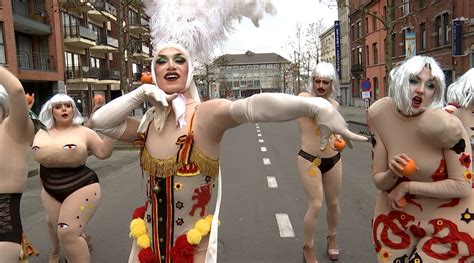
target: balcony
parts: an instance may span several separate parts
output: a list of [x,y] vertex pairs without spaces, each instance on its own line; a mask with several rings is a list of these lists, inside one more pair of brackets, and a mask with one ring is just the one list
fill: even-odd
[[130,33],[137,35],[138,35],[150,32],[149,31],[148,26],[148,22],[145,18],[141,17],[135,17],[134,19],[130,19],[129,24],[129,29]]
[[102,55],[108,52],[118,51],[118,39],[113,38],[105,35],[99,34],[98,37],[97,42],[95,42],[98,44],[90,48],[90,52],[94,55]]
[[352,65],[351,66],[351,72],[362,72],[364,70],[364,66],[360,64],[354,64]]
[[96,45],[97,37],[97,33],[85,27],[78,25],[72,25],[68,26],[64,26],[64,44],[80,48],[89,48]]
[[99,70],[100,69],[91,67],[85,66],[80,66],[76,68],[66,68],[66,74],[67,84],[94,84],[98,82],[99,80]]
[[17,54],[18,66],[21,69],[29,70],[48,71],[56,71],[56,66],[53,59],[52,55],[33,52],[26,50],[17,50]]
[[95,9],[91,10],[87,13],[89,18],[99,22],[105,22],[110,20],[115,21],[117,21],[117,12],[115,7],[109,3],[103,0],[96,0],[94,4],[93,3],[94,8]]
[[59,0],[59,3],[61,6],[69,11],[75,11],[80,13],[84,13],[94,9],[93,5],[92,5],[89,0]]
[[144,45],[139,42],[132,42],[131,53],[133,58],[137,60],[145,60],[149,58],[150,58],[150,48]]
[[31,35],[48,35],[52,33],[51,25],[50,27],[49,23],[48,14],[46,10],[42,9],[40,6],[36,6],[26,3],[24,3],[18,0],[12,0],[13,14],[13,19],[15,31],[16,31]]
[[133,73],[132,78],[133,78],[132,81],[132,85],[133,87],[137,87],[141,85],[142,85],[141,80],[142,73]]
[[108,69],[101,69],[100,68],[98,77],[99,81],[95,83],[104,85],[111,84],[120,84],[120,72],[116,70]]

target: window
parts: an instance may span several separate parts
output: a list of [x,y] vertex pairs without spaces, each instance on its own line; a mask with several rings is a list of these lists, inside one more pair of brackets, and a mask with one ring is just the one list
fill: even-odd
[[411,0],[403,0],[402,10],[403,16],[407,16],[410,12],[409,7],[409,1]]
[[379,94],[379,86],[378,77],[374,77],[373,80],[373,92],[372,97],[373,99],[377,99],[377,94]]
[[444,38],[444,44],[448,44],[449,43],[450,29],[449,17],[448,13],[444,13],[446,14],[443,14],[443,18]]
[[358,47],[357,50],[357,61],[359,65],[362,65],[363,58],[362,55],[363,57],[362,47]]
[[378,47],[377,43],[373,43],[372,45],[373,55],[373,64],[378,64]]
[[[374,16],[372,16],[372,31],[376,31],[377,29],[377,18]],[[374,15],[377,15],[377,12],[375,12]]]
[[369,50],[369,47],[370,46],[366,45],[366,64],[369,65],[370,63],[369,52],[370,54]]
[[420,30],[421,48],[419,49],[424,50],[427,48],[426,30],[426,23],[421,23],[420,26]]
[[441,17],[442,16],[437,16],[435,20],[435,30],[437,33],[437,37],[435,42],[436,46],[438,46],[442,45],[442,38],[443,40],[442,34]]
[[6,64],[5,48],[4,39],[3,23],[0,23],[0,64]]
[[362,29],[362,25],[360,20],[358,21],[357,22],[357,39],[361,39],[363,35]]
[[256,87],[260,87],[260,80],[254,80],[254,86]]
[[386,6],[383,6],[383,17],[384,19],[387,18],[387,10]]
[[394,32],[391,37],[392,41],[392,56],[396,56],[396,35]]
[[368,34],[369,24],[369,20],[367,16],[365,20],[366,24],[365,22],[365,27]]
[[238,80],[234,80],[233,83],[233,87],[239,87],[239,81]]
[[426,5],[426,0],[419,0],[417,1],[418,5],[418,8],[421,9],[425,7]]
[[245,86],[246,85],[246,81],[244,80],[240,80],[240,86]]

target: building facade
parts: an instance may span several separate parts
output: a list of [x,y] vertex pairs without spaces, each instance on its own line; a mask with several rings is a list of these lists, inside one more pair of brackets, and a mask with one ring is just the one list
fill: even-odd
[[[352,105],[361,106],[362,96],[360,89],[360,81],[369,80],[372,87],[371,100],[375,100],[388,95],[388,88],[386,67],[389,60],[389,70],[398,63],[414,55],[424,55],[434,57],[445,73],[446,86],[448,85],[468,70],[474,66],[474,2],[470,0],[420,0],[416,1],[396,0],[350,0],[348,5],[350,10],[349,14],[351,58],[351,71]],[[386,57],[386,53],[391,53],[390,57]]]
[[324,32],[320,35],[321,51],[321,61],[327,62],[332,64],[335,65],[336,63],[335,42],[335,35],[334,26],[332,26],[329,28]]
[[36,102],[33,107],[34,111],[38,112],[41,106],[52,94],[65,91],[64,78],[64,58],[61,45],[62,41],[61,24],[59,17],[55,11],[58,5],[57,0],[48,0],[26,1],[14,0],[12,1],[1,1],[0,5],[0,64],[12,72],[19,78],[23,85],[26,93],[34,93]]
[[341,93],[341,97],[340,101],[341,105],[350,105],[351,101],[352,93],[350,88],[351,86],[350,76],[351,78],[350,69],[351,62],[350,51],[349,24],[349,0],[340,0],[343,4],[338,5],[338,16],[340,27],[340,44],[341,74],[340,83]]
[[[102,95],[108,101],[123,94],[123,89],[130,90],[134,86],[138,86],[141,72],[147,70],[146,64],[151,58],[149,35],[148,19],[143,10],[143,3],[139,1],[132,1],[126,6],[121,6],[118,0],[95,0],[92,5],[89,1],[73,0],[60,0],[60,11],[64,40],[65,72],[65,80],[67,92],[78,103],[83,115],[88,115],[92,106],[92,98],[96,95]],[[126,88],[121,87],[121,74],[125,74]],[[120,41],[125,48],[120,51]]]
[[268,92],[280,92],[292,94],[297,93],[294,89],[295,85],[292,83],[291,68],[291,62],[279,55],[274,53],[256,53],[248,51],[243,54],[226,54],[219,57],[214,61],[216,73],[217,83],[216,89],[218,89],[220,97],[234,98],[247,97],[257,93]]

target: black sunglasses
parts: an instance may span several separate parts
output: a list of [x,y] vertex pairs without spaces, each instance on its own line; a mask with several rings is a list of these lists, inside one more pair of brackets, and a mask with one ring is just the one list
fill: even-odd
[[314,82],[318,84],[322,82],[324,85],[327,85],[331,82],[327,80],[315,79]]

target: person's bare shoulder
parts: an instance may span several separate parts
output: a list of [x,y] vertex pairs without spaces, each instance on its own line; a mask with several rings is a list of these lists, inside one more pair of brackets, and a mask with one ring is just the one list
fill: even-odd
[[302,92],[298,94],[298,96],[307,97],[312,97],[312,95],[310,93],[306,92]]

